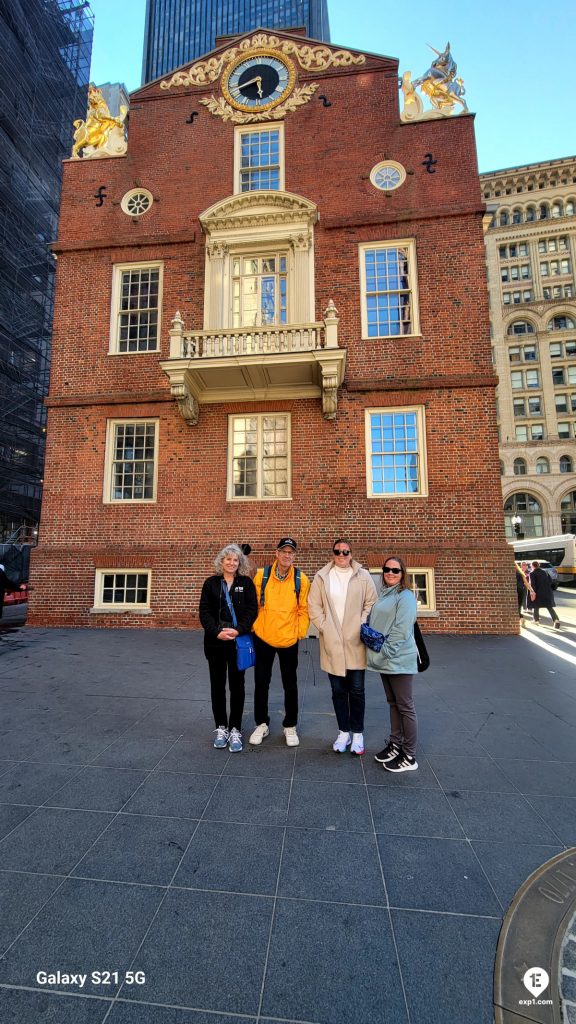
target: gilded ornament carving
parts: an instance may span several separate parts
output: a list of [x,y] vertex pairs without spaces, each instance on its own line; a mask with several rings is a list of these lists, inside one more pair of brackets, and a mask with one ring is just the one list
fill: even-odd
[[126,106],[120,106],[120,117],[113,117],[110,113],[108,106],[101,91],[91,84],[88,91],[88,106],[86,120],[74,120],[74,142],[71,155],[73,159],[88,159],[98,157],[111,157],[124,155],[127,151],[126,130],[125,122],[128,110]]
[[353,54],[346,50],[331,51],[327,46],[301,45],[291,40],[282,40],[277,36],[260,33],[242,41],[238,46],[231,47],[220,56],[197,62],[186,71],[177,71],[168,79],[160,83],[160,89],[167,90],[173,87],[196,87],[212,83],[218,79],[224,68],[239,56],[264,47],[272,47],[281,53],[294,56],[304,70],[325,70],[331,67],[347,67],[364,64],[366,57],[362,54]]
[[262,111],[243,111],[235,109],[222,97],[199,98],[199,103],[206,106],[210,113],[221,118],[225,121],[241,124],[283,119],[286,114],[307,103],[318,87],[318,83],[312,83],[301,87],[297,87],[286,101],[273,108]]
[[[457,104],[461,108],[459,113],[468,113],[468,108],[464,97],[465,91],[463,79],[457,75],[457,66],[450,51],[450,43],[447,43],[445,50],[440,52],[430,47],[437,55],[430,67],[422,76],[412,81],[410,71],[405,72],[398,83],[404,98],[404,106],[399,118],[404,122],[420,121],[453,115]],[[422,92],[430,101],[433,109],[425,111],[422,99],[416,92],[416,88],[420,88]]]

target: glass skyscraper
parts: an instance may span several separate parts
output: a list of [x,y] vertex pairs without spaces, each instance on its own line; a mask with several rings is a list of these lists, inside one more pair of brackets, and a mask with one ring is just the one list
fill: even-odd
[[146,83],[164,75],[214,49],[216,37],[245,33],[256,28],[285,29],[305,26],[309,37],[323,41],[330,41],[327,0],[147,0],[142,82]]

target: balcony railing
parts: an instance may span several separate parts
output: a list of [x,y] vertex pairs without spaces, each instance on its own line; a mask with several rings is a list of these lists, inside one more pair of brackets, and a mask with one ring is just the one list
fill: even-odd
[[180,411],[190,424],[198,421],[199,405],[238,400],[267,400],[280,397],[291,398],[321,397],[324,416],[331,419],[336,415],[337,391],[344,377],[346,354],[338,345],[338,311],[330,300],[322,321],[301,324],[256,326],[198,331],[187,331],[179,311],[172,320],[170,333],[170,359],[160,364],[170,380],[172,393],[179,403]]

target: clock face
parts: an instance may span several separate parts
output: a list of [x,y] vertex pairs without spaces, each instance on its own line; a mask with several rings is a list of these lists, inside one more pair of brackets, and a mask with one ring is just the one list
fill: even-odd
[[230,103],[237,108],[248,111],[265,110],[275,106],[289,95],[295,83],[295,71],[291,63],[273,53],[262,52],[239,60],[231,68],[222,83],[223,92]]

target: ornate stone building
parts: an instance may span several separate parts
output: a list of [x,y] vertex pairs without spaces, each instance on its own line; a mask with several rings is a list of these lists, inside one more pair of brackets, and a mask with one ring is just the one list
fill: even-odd
[[481,174],[481,189],[488,208],[485,242],[488,273],[493,360],[498,377],[498,421],[502,482],[507,536],[513,537],[512,516],[520,516],[520,531],[527,537],[576,532],[576,290],[574,268],[576,252],[576,157]]
[[[314,43],[296,32],[240,36],[164,81],[147,84],[131,96],[128,145],[124,141],[125,113],[112,119],[94,90],[87,122],[77,127],[74,159],[65,163],[57,269],[57,308],[51,381],[43,525],[34,560],[32,621],[37,624],[183,627],[197,624],[198,594],[217,551],[231,540],[251,543],[257,564],[269,562],[279,536],[296,536],[299,564],[311,575],[325,562],[335,536],[349,536],[357,558],[377,574],[388,551],[406,557],[427,629],[455,632],[517,631],[512,557],[503,529],[482,225],[485,208],[479,188],[473,125],[448,47],[419,81],[403,75],[401,114],[397,60]],[[425,112],[418,84],[433,106]],[[469,566],[483,566],[471,582]]]

